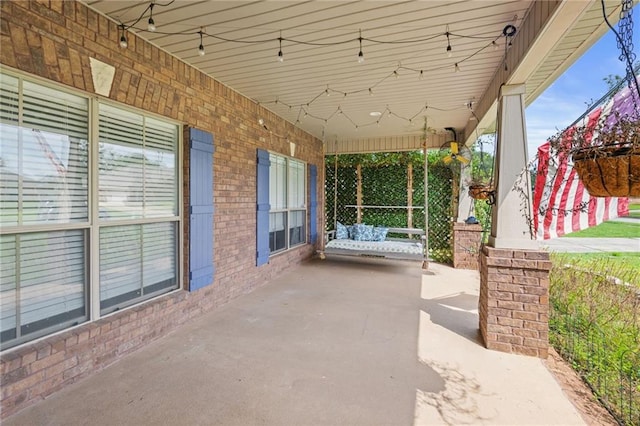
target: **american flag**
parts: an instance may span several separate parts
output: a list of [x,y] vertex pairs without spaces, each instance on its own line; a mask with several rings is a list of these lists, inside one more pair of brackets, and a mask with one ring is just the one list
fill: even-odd
[[[574,169],[570,156],[565,152],[556,152],[551,149],[551,145],[548,141],[538,148],[537,157],[538,163],[534,191],[534,223],[537,239],[542,240],[560,237],[566,234],[597,225],[604,221],[629,214],[629,199],[625,197],[592,197],[583,186]],[[584,126],[592,126],[600,120],[610,123],[618,117],[613,112],[617,112],[621,115],[631,114],[639,103],[634,89],[626,87],[615,94],[612,99],[603,106],[595,109],[574,126],[565,130],[563,135],[570,135],[575,127]]]

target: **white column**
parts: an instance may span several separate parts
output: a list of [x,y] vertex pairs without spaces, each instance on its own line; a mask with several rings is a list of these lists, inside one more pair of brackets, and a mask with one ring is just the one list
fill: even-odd
[[472,198],[469,195],[468,187],[468,183],[471,179],[471,166],[470,164],[467,166],[462,168],[460,175],[459,192],[458,209],[457,218],[457,222],[463,222],[470,216],[475,215]]
[[498,103],[498,129],[497,152],[495,176],[496,188],[496,202],[492,209],[492,224],[489,244],[496,248],[529,249],[539,249],[539,245],[531,234],[530,226],[532,219],[532,198],[530,178],[527,168],[528,160],[525,118],[525,105],[524,100],[525,88],[524,84],[502,86]]

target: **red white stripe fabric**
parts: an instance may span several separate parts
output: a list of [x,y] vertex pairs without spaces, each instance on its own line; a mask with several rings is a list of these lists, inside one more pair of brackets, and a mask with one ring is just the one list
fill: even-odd
[[[606,220],[628,215],[629,200],[625,197],[591,197],[578,178],[571,161],[565,153],[551,153],[550,143],[547,142],[538,148],[537,158],[538,162],[534,193],[534,224],[536,231],[536,238],[540,240],[555,238],[599,224]],[[594,125],[600,118],[608,115],[611,107],[607,105],[604,110],[600,108],[595,110],[576,126]],[[575,127],[567,130],[564,135],[570,135]]]

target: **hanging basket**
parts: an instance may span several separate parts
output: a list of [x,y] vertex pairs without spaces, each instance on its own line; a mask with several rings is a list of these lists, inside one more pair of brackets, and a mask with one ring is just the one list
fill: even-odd
[[493,188],[489,185],[485,184],[470,184],[469,187],[469,196],[474,199],[479,200],[486,200],[490,198],[493,192]]
[[607,146],[596,149],[586,148],[575,151],[572,155],[574,163],[574,168],[583,184],[591,196],[600,197],[640,197],[640,150],[628,147]]

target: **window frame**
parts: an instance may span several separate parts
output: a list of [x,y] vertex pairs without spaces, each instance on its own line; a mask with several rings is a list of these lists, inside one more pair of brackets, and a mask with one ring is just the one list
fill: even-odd
[[97,319],[128,307],[137,305],[167,292],[162,290],[143,295],[131,301],[127,300],[110,306],[106,308],[101,308],[100,291],[100,230],[104,228],[123,226],[132,226],[159,223],[176,223],[176,248],[174,252],[176,264],[176,273],[177,277],[175,288],[169,291],[183,289],[182,273],[183,261],[182,249],[183,233],[183,214],[182,191],[183,175],[182,171],[183,127],[180,123],[140,110],[126,106],[123,106],[111,101],[96,98],[94,106],[95,110],[91,117],[96,121],[93,129],[95,145],[99,147],[99,131],[100,105],[105,105],[118,110],[169,123],[177,126],[176,141],[175,169],[177,177],[176,182],[176,199],[177,215],[169,216],[163,216],[143,217],[131,219],[106,219],[100,217],[100,206],[99,149],[92,149],[92,155],[94,161],[92,169],[97,176],[91,181],[94,188],[94,196],[90,198],[92,204],[96,204],[92,210],[92,223],[96,224],[92,227],[91,242],[97,242],[95,249],[90,253],[97,253],[96,259],[92,259],[92,276],[91,283],[98,282],[98,287],[93,294],[91,312],[99,312]]
[[[84,286],[83,290],[84,316],[55,324],[22,336],[18,330],[15,338],[2,343],[3,348],[13,348],[46,336],[50,336],[67,331],[77,326],[109,316],[122,309],[130,309],[158,296],[182,290],[184,278],[183,264],[184,256],[184,199],[183,188],[184,172],[183,167],[184,125],[180,122],[155,113],[128,106],[97,95],[66,87],[62,85],[37,76],[33,76],[4,66],[0,73],[18,80],[18,117],[17,126],[22,127],[24,110],[24,81],[69,95],[85,99],[87,103],[87,143],[88,149],[86,174],[87,182],[87,217],[85,221],[62,223],[19,223],[0,227],[0,235],[18,236],[45,232],[76,231],[82,232],[84,256]],[[175,187],[176,207],[173,215],[121,220],[104,220],[99,217],[99,105],[108,105],[124,112],[128,112],[156,120],[176,127],[175,153]],[[171,288],[159,290],[116,306],[107,312],[100,309],[100,229],[112,226],[139,225],[168,222],[175,226],[175,236],[173,253],[175,261],[175,283]],[[20,281],[16,280],[16,298],[19,297]],[[19,315],[16,316],[16,328],[20,330]]]
[[[270,164],[269,197],[270,202],[269,215],[269,223],[271,223],[272,214],[284,214],[285,239],[285,243],[283,248],[276,250],[271,250],[271,239],[272,233],[269,228],[269,239],[270,257],[285,252],[303,245],[308,244],[308,228],[307,224],[308,204],[308,179],[307,175],[308,171],[308,166],[307,162],[302,160],[275,152],[269,151]],[[271,203],[273,183],[271,180],[271,169],[276,163],[273,158],[283,159],[285,164],[284,168],[286,172],[283,191],[285,195],[286,207],[276,209],[271,207]],[[303,198],[304,202],[304,207],[291,207],[290,190],[290,162],[299,163],[302,167],[302,171],[301,176],[303,180],[302,186],[304,190]],[[303,230],[304,238],[299,242],[291,245],[291,218],[293,213],[298,213],[303,212]]]

